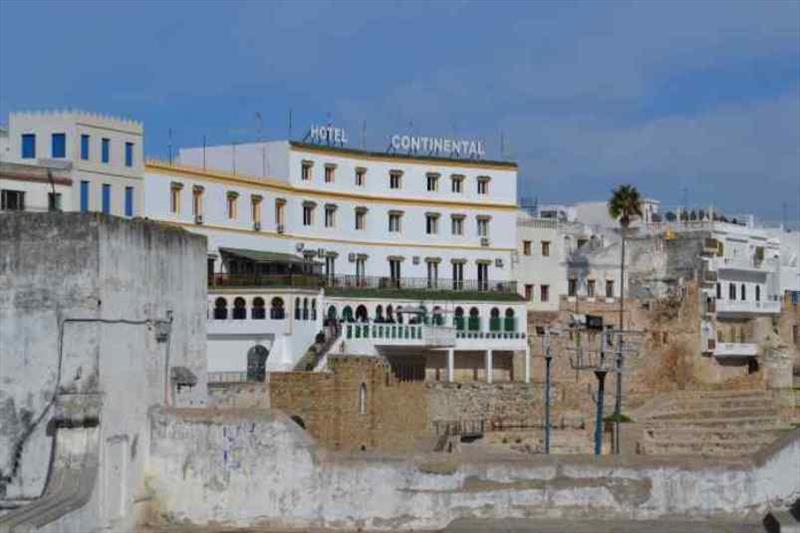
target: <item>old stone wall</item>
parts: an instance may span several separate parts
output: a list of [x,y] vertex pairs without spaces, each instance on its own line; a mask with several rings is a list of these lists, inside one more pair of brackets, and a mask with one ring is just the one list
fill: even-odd
[[335,450],[409,450],[415,447],[417,439],[425,435],[427,424],[427,413],[423,382],[400,382],[395,379],[387,362],[381,358],[365,356],[330,356],[328,364],[330,372],[319,373],[309,372],[270,373],[270,397],[272,406],[285,412],[306,428],[322,445]]
[[281,415],[261,410],[257,412],[188,409],[158,411],[153,414],[149,493],[152,516],[166,524],[230,526],[363,529],[367,530],[438,529],[460,517],[519,518],[540,514],[552,517],[654,519],[679,516],[683,519],[723,516],[729,519],[762,516],[768,506],[784,506],[800,495],[800,429],[762,454],[743,460],[713,460],[694,458],[521,456],[515,459],[482,458],[462,461],[450,454],[383,456],[376,454],[345,454],[319,451],[298,426]]
[[543,387],[539,385],[520,383],[490,384],[477,382],[466,383],[428,382],[426,388],[429,420],[431,424],[462,420],[479,420],[536,425],[541,424],[543,413]]
[[247,382],[243,383],[214,383],[208,385],[208,406],[213,407],[240,408],[270,408],[270,401],[269,384],[266,382]]
[[[182,390],[180,397],[186,404],[201,405],[205,402],[205,295],[206,238],[146,220],[126,220],[95,213],[23,213],[0,215],[0,401],[0,480],[0,498],[38,497],[45,484],[54,437],[45,430],[53,417],[99,418],[99,448],[95,453],[101,466],[90,501],[82,513],[92,526],[131,530],[136,502],[141,495],[148,445],[147,417],[149,408],[174,400],[168,370],[179,365],[193,373],[198,383],[190,391]],[[55,399],[100,396],[99,411],[64,413]],[[166,327],[168,335],[160,339],[157,333]]]

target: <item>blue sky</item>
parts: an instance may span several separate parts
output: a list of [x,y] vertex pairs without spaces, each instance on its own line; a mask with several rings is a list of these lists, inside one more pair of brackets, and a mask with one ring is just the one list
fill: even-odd
[[384,149],[392,132],[484,138],[492,157],[498,157],[500,132],[504,134],[506,155],[519,161],[521,193],[544,202],[605,199],[613,185],[626,181],[668,204],[681,203],[685,187],[691,203],[714,203],[733,211],[752,211],[767,219],[781,219],[784,202],[792,219],[800,214],[800,1],[621,2],[352,2],[99,2],[0,0],[0,123],[13,110],[72,107],[133,117],[145,122],[147,154],[165,156],[171,127],[175,146],[200,145],[204,134],[212,144],[256,139],[256,111],[263,115],[265,137],[286,138],[288,111],[292,108],[295,136],[312,123],[331,121],[348,129],[351,144],[360,145],[362,125],[366,120],[366,145],[373,149]]

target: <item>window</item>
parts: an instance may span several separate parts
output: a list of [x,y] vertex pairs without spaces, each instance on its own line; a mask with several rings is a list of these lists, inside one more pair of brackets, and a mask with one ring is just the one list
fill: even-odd
[[477,217],[477,232],[479,237],[489,237],[489,217]]
[[548,241],[542,241],[541,244],[541,255],[544,257],[549,257],[550,255],[550,242]]
[[363,167],[356,167],[355,172],[355,185],[362,188],[365,184],[365,178],[367,169]]
[[195,218],[203,216],[203,210],[204,188],[200,186],[194,186],[193,189],[193,194],[192,211]]
[[451,176],[451,192],[459,194],[463,192],[463,187],[464,175],[455,174]]
[[335,263],[336,255],[329,255],[325,257],[325,274],[329,279],[333,279],[335,275]]
[[591,280],[587,280],[587,296],[590,298],[594,298],[595,294],[595,290],[596,282],[594,279],[589,279]]
[[102,184],[102,204],[101,209],[104,214],[109,214],[111,210],[111,184]]
[[477,264],[478,286],[478,290],[482,291],[486,291],[489,287],[488,270],[489,266],[488,263],[482,262]]
[[62,211],[62,197],[61,193],[54,193],[50,192],[52,193],[48,193],[48,209],[51,211]]
[[183,183],[173,182],[170,188],[170,209],[171,213],[175,214],[179,214],[181,209],[181,192],[183,187]]
[[312,202],[305,202],[303,205],[303,226],[309,226],[313,225],[313,219],[315,204]]
[[126,186],[125,189],[125,216],[129,217],[133,217],[134,207],[134,188],[131,186]]
[[540,288],[540,298],[541,302],[548,302],[549,300],[549,285],[541,285]]
[[438,232],[438,227],[439,213],[426,213],[426,233],[430,235],[437,234]]
[[261,208],[263,196],[259,195],[251,195],[251,216],[253,224],[260,226],[261,222]]
[[283,199],[275,199],[275,222],[276,226],[283,227],[284,223],[284,208],[286,201]]
[[362,281],[365,276],[365,268],[366,258],[363,256],[357,256],[355,264],[355,272],[357,280]]
[[89,181],[83,180],[80,184],[80,211],[84,212],[88,211],[89,207],[89,201],[90,185]]
[[390,173],[390,189],[400,189],[401,185],[402,171],[396,170],[392,170]]
[[427,260],[427,288],[432,289],[438,288],[438,260]]
[[21,157],[24,159],[32,159],[36,158],[36,138],[35,134],[23,134],[21,138],[22,143],[21,146]]
[[336,165],[334,164],[326,164],[324,168],[324,179],[325,183],[333,183],[335,179],[335,175]]
[[234,298],[234,306],[232,314],[232,318],[235,320],[243,320],[247,318],[246,303],[245,299],[241,297]]
[[359,414],[364,416],[367,412],[367,390],[366,386],[363,382],[359,388]]
[[717,282],[716,285],[716,298],[718,299],[722,299],[722,287],[720,282]]
[[130,142],[125,142],[125,167],[133,167],[133,152],[134,144]]
[[324,223],[325,227],[329,228],[333,228],[336,226],[335,219],[336,212],[337,206],[332,204],[327,204],[325,207],[325,219]]
[[90,156],[90,136],[87,134],[81,134],[81,160],[89,160]]
[[761,292],[760,285],[756,285],[755,288],[755,301],[759,302],[761,299]]
[[401,224],[402,214],[398,212],[389,212],[389,226],[388,231],[394,233],[401,232]]
[[51,158],[66,158],[66,134],[62,133],[52,133],[51,144]]
[[255,297],[253,300],[251,310],[251,318],[259,320],[267,318],[266,317],[265,300],[260,297]]
[[577,280],[573,278],[568,280],[568,296],[571,297],[575,297],[577,292]]
[[436,173],[427,173],[427,192],[434,192],[438,191],[438,185],[440,174]]
[[463,235],[464,225],[464,221],[465,215],[451,215],[451,229],[452,235]]
[[490,177],[486,176],[479,176],[477,179],[477,193],[480,195],[484,195],[488,194]]
[[1,206],[3,211],[24,211],[25,207],[25,191],[2,190],[1,199]]
[[225,298],[219,297],[215,301],[214,311],[213,315],[215,320],[226,320],[228,315],[227,310],[227,302]]
[[531,241],[523,241],[523,255],[528,256],[532,255],[531,254]]
[[464,261],[457,261],[452,263],[452,272],[453,290],[459,290],[463,289],[464,283]]
[[274,320],[283,320],[285,317],[284,301],[279,297],[274,297],[271,302],[270,318]]
[[103,138],[101,144],[101,157],[102,163],[109,163],[110,159],[110,139],[106,138]]
[[746,286],[743,282],[741,285],[741,292],[740,297],[742,301],[746,300]]
[[238,214],[238,198],[239,194],[233,191],[229,191],[226,196],[227,202],[227,215],[229,219],[236,219]]
[[606,280],[605,285],[605,292],[606,298],[613,298],[614,296],[614,281],[612,280]]
[[531,301],[533,300],[533,285],[531,284],[525,284],[524,289],[524,296],[526,300]]
[[304,182],[312,179],[313,163],[312,161],[303,161],[301,169],[301,178]]
[[735,300],[736,298],[736,285],[733,283],[729,283],[729,299],[731,300]]
[[366,225],[366,220],[367,208],[363,207],[356,207],[355,210],[355,230],[361,231],[365,229]]
[[398,258],[389,258],[390,277],[394,285],[398,285],[401,278],[401,265],[402,261]]

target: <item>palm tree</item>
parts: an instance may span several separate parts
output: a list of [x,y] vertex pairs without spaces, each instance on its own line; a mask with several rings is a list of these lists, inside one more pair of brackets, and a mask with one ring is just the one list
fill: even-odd
[[616,358],[617,371],[616,376],[616,387],[614,419],[615,427],[613,449],[615,454],[619,454],[619,422],[621,415],[622,381],[622,336],[624,313],[624,275],[626,234],[632,220],[636,217],[642,217],[642,201],[639,191],[633,185],[620,185],[612,191],[612,195],[608,202],[609,213],[611,217],[618,220],[620,225],[621,245],[620,270],[619,329],[619,352]]

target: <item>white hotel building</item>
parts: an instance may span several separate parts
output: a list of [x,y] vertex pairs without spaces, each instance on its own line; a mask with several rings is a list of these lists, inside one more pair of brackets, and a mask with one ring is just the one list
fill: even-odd
[[[530,378],[525,305],[518,293],[511,268],[517,242],[516,163],[373,152],[289,141],[181,149],[178,164],[150,162],[145,166],[146,216],[207,235],[209,250],[209,371],[223,378],[227,372],[324,368],[327,353],[381,354],[389,359],[400,378],[452,380],[526,380]],[[316,355],[306,353],[316,343]]]

